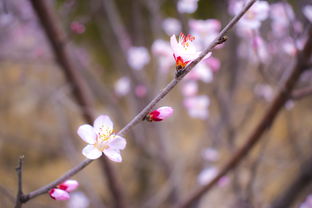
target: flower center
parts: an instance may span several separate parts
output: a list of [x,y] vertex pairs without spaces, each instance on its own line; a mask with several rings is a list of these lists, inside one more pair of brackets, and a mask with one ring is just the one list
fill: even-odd
[[101,151],[103,151],[103,150],[108,148],[107,142],[111,136],[113,131],[111,128],[108,128],[104,126],[102,127],[101,127],[99,132],[97,134],[97,140],[95,144],[94,145],[95,147]]
[[179,41],[184,48],[187,49],[190,45],[190,41],[191,43],[194,39],[195,41],[195,37],[189,34],[186,36],[182,33],[180,33],[179,37]]

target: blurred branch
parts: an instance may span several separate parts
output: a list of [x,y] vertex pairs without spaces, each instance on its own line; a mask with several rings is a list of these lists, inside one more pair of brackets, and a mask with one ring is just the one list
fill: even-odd
[[[92,100],[89,94],[85,83],[81,75],[77,71],[73,62],[70,55],[70,50],[66,44],[66,36],[64,32],[60,26],[61,24],[56,17],[56,16],[47,1],[31,0],[32,5],[40,20],[48,38],[53,49],[55,55],[59,64],[60,64],[68,82],[72,84],[74,97],[79,104],[80,104],[84,119],[89,123],[93,123],[94,117],[92,110]],[[108,179],[109,189],[112,195],[116,207],[125,207],[122,191],[118,182],[113,168],[106,157],[101,157],[100,161]],[[73,169],[74,170],[79,171],[87,165],[93,161],[91,160],[84,160],[80,165]],[[38,189],[42,192],[34,191],[38,195],[44,193],[52,187],[47,188],[49,189]],[[35,196],[33,192],[26,196],[24,202],[30,199]],[[72,172],[68,171],[68,176],[74,175],[77,172]],[[53,185],[57,185],[54,181]]]
[[18,179],[18,188],[17,192],[15,208],[21,208],[22,206],[21,198],[23,197],[23,188],[22,183],[23,183],[22,179],[23,163],[24,156],[20,156],[19,158],[19,162],[17,168],[16,166],[16,171]]
[[184,208],[189,207],[196,202],[207,192],[225,175],[230,171],[236,167],[247,155],[258,142],[265,131],[268,130],[274,120],[288,99],[292,90],[300,77],[300,76],[304,71],[306,63],[309,61],[312,51],[312,29],[310,29],[308,39],[303,50],[298,55],[296,63],[294,67],[286,80],[273,101],[271,105],[268,109],[263,117],[247,139],[243,146],[236,151],[236,152],[224,166],[219,173],[211,182],[204,186],[197,189],[188,197],[177,206],[179,208]]
[[284,208],[293,207],[291,206],[300,193],[302,192],[305,187],[312,183],[312,157],[310,157],[307,161],[303,163],[296,177],[291,183],[288,188],[282,190],[285,190],[276,198],[272,204],[271,208]]
[[293,91],[292,96],[291,98],[297,100],[305,97],[308,96],[312,95],[312,86],[309,86],[309,87],[298,89]]
[[[240,13],[233,18],[202,53],[183,70],[179,77],[175,77],[148,105],[140,112],[122,129],[116,134],[119,135],[123,134],[132,127],[143,119],[144,116],[164,97],[182,80],[184,76],[190,72],[213,48],[224,41],[224,36],[239,20],[255,2],[257,0],[251,0],[243,9]],[[44,23],[43,25],[52,44],[57,56],[63,56],[60,59],[61,66],[65,58],[68,58],[68,51],[67,53],[62,49],[67,48],[61,44],[64,41],[57,39],[61,36],[54,37],[55,33],[60,31],[51,16],[52,15],[51,11],[43,1],[37,0],[31,0],[31,1],[37,13],[38,11],[38,16],[42,17],[41,21]],[[90,164],[93,160],[88,159],[83,161],[75,167],[67,172],[62,176],[56,180],[51,183],[36,190],[28,194],[23,196],[21,200],[24,203],[33,198],[45,193],[50,189],[79,172],[85,167]],[[85,85],[78,85],[72,77],[71,79],[73,84],[75,84],[76,90],[79,92],[76,98],[80,98],[82,103],[84,103],[85,99],[82,95],[83,90],[80,91],[76,89]],[[66,71],[68,66],[72,67],[72,65],[64,64],[64,70],[67,72],[66,75],[69,76],[73,73],[75,78],[79,77],[76,71],[70,70]],[[85,115],[92,119],[91,113]],[[66,63],[69,60],[65,60]],[[81,78],[78,79],[80,82]]]

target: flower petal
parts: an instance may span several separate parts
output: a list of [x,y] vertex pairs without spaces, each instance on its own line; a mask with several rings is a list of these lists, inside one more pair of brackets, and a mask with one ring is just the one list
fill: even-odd
[[176,50],[179,46],[175,35],[172,35],[170,38],[170,42],[171,48],[174,50],[172,51],[176,51]]
[[113,123],[110,118],[109,116],[105,115],[100,115],[94,122],[94,128],[96,133],[101,132],[100,128],[106,127],[104,128],[107,130],[112,131],[113,129]]
[[68,200],[70,197],[68,193],[68,192],[65,191],[57,188],[54,188],[50,190],[49,193],[50,197],[55,200]]
[[109,145],[109,149],[121,150],[125,148],[126,146],[126,139],[120,136],[116,136],[114,134],[111,138],[113,139],[109,140],[108,145]]
[[93,127],[91,125],[85,124],[83,125],[82,125],[78,128],[77,133],[84,141],[90,144],[95,144],[96,140],[96,134]]
[[119,150],[115,150],[110,148],[108,149],[107,149],[103,151],[106,156],[111,160],[115,162],[122,162],[122,158]]
[[93,146],[95,145],[87,145],[87,146],[83,148],[82,153],[83,155],[89,159],[93,159],[91,160],[99,158],[102,154],[102,152],[95,147]]

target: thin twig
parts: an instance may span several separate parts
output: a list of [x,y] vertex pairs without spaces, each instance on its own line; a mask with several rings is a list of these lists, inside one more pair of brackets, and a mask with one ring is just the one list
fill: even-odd
[[[205,56],[207,54],[217,45],[224,41],[224,36],[239,20],[256,1],[257,0],[251,0],[244,8],[241,12],[232,19],[218,35],[207,48],[207,49],[202,52],[199,57],[190,63],[185,69],[182,74],[178,78],[174,78],[147,106],[132,119],[124,128],[120,130],[117,134],[120,135],[124,134],[130,128],[142,120],[143,117],[164,97],[181,81],[183,77],[193,69]],[[23,203],[33,198],[45,193],[49,190],[65,180],[69,178],[77,173],[93,161],[88,159],[79,164],[75,167],[71,169],[62,176],[51,183],[40,188],[28,194],[23,198]],[[33,4],[39,3],[43,3],[45,1],[32,0]],[[43,16],[47,16],[46,14]]]
[[16,170],[18,181],[18,188],[17,192],[15,208],[21,208],[22,206],[22,200],[21,200],[23,197],[23,189],[22,184],[23,186],[22,181],[23,183],[22,178],[22,172],[24,156],[20,156],[19,158],[19,162],[17,168],[16,166]]
[[292,90],[300,77],[300,76],[304,71],[306,63],[308,62],[312,52],[312,29],[310,29],[308,36],[309,38],[302,52],[298,54],[297,61],[293,69],[284,83],[280,89],[279,92],[268,109],[263,117],[247,139],[244,141],[246,141],[241,148],[239,148],[229,161],[225,164],[217,176],[208,184],[197,189],[188,197],[182,201],[176,206],[179,208],[185,208],[189,207],[194,203],[195,203],[206,193],[225,175],[239,164],[247,155],[257,143],[261,138],[264,132],[269,128],[279,112],[281,110],[288,99]]
[[312,86],[311,86],[309,87],[308,87],[300,89],[294,90],[292,94],[291,98],[297,100],[305,97],[308,96],[312,95]]

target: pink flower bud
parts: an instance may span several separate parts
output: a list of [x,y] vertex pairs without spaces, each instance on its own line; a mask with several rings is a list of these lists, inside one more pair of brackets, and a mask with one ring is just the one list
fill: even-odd
[[67,180],[63,183],[58,185],[57,188],[58,188],[65,191],[70,192],[71,192],[76,189],[79,185],[79,183],[75,180]]
[[85,32],[86,29],[84,24],[83,24],[79,22],[75,21],[71,23],[70,27],[73,32],[77,34],[81,34]]
[[165,106],[158,108],[158,109],[151,112],[146,116],[146,120],[151,121],[161,121],[171,116],[173,112],[173,108],[166,106]]
[[61,189],[55,188],[54,188],[50,190],[49,193],[50,197],[55,200],[68,200],[70,198],[69,193]]

